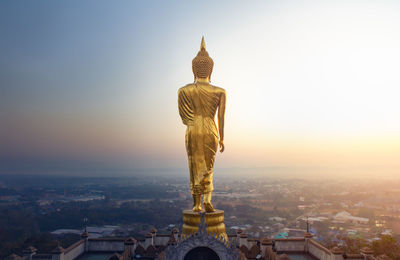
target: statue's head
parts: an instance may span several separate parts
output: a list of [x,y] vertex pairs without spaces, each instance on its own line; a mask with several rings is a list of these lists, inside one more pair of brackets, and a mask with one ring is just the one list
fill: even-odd
[[207,53],[206,48],[204,40],[204,36],[203,35],[201,43],[200,50],[197,55],[192,61],[192,68],[194,75],[195,81],[197,77],[198,78],[207,78],[207,76],[210,80],[212,74],[213,66],[214,65],[213,61],[209,56],[208,51]]

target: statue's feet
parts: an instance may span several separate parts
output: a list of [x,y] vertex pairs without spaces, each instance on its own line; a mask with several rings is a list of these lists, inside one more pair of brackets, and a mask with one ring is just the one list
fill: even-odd
[[195,212],[199,212],[202,211],[201,204],[201,195],[197,194],[198,195],[193,195],[193,209],[191,209]]
[[207,202],[203,203],[203,205],[204,207],[206,212],[208,213],[215,212],[215,208],[214,210],[212,203],[211,205],[211,202],[207,203],[209,202]]
[[195,205],[192,210],[195,212],[201,212],[202,210],[201,206],[199,205]]

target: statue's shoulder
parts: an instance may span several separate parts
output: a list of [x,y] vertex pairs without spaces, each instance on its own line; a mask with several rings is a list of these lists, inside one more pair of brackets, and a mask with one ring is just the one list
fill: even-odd
[[193,85],[195,84],[191,83],[189,84],[188,84],[180,88],[179,87],[178,93],[187,91],[188,90],[189,90],[195,86]]
[[226,94],[225,88],[224,90],[223,88],[213,85],[212,85],[217,93],[219,94],[223,93],[221,94]]

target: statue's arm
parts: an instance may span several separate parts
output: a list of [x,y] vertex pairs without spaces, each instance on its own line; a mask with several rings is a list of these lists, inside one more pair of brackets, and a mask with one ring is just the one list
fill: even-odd
[[218,122],[219,138],[220,152],[223,152],[224,150],[224,120],[225,114],[226,98],[226,94],[225,90],[222,90],[220,96],[220,100],[218,110]]

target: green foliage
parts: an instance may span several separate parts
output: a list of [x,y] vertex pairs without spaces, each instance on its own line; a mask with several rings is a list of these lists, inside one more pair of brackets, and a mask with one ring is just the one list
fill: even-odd
[[382,235],[380,240],[374,241],[372,244],[372,249],[374,253],[375,257],[376,256],[384,254],[391,258],[395,260],[400,260],[400,246],[395,238],[389,235]]
[[[104,201],[56,203],[44,214],[39,213],[37,209],[29,204],[22,204],[18,206],[8,207],[0,207],[0,260],[14,252],[21,255],[23,249],[31,245],[37,248],[39,252],[47,252],[52,250],[57,244],[57,238],[47,232],[62,228],[79,229],[83,227],[83,218],[87,217],[89,220],[89,225],[98,226],[107,224],[112,225],[139,223],[156,225],[157,229],[172,224],[178,224],[182,221],[179,212],[188,205],[181,201],[175,202],[162,201],[157,199],[144,202],[139,201],[122,203],[120,206]],[[60,240],[62,247],[67,246],[75,240],[75,238],[64,238]]]
[[345,236],[340,239],[344,240],[345,244],[344,248],[345,252],[351,254],[355,254],[359,253],[361,248],[368,246],[368,243],[362,238]]

